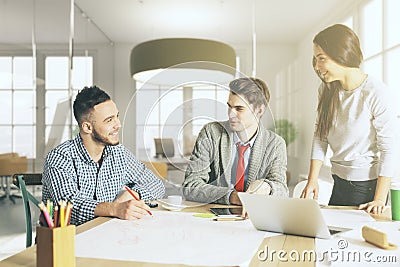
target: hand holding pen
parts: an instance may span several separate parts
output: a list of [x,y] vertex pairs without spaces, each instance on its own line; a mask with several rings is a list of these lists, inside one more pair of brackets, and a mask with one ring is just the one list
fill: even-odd
[[[141,201],[140,200],[136,195],[135,192],[134,192],[128,187],[126,186],[124,187],[126,191],[128,191],[131,196],[137,201]],[[149,208],[143,201],[144,206],[143,207],[147,212],[150,215],[152,215],[151,211],[147,208]]]

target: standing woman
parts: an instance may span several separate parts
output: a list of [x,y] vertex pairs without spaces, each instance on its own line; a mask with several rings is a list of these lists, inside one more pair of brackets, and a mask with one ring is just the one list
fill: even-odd
[[396,121],[393,98],[390,91],[383,83],[364,73],[360,68],[363,58],[358,37],[349,27],[340,24],[336,24],[325,29],[316,35],[313,41],[313,68],[322,81],[319,91],[319,99],[308,182],[300,197],[305,198],[313,194],[314,199],[318,199],[318,176],[329,145],[334,154],[331,158],[332,172],[334,183],[329,205],[357,206],[370,212],[377,214],[382,212],[386,202],[391,178],[394,174],[396,165],[395,144]]

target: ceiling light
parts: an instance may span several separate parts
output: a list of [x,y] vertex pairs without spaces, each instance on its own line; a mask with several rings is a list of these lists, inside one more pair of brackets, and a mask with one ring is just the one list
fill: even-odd
[[225,83],[231,80],[236,75],[236,57],[234,49],[228,45],[220,42],[210,40],[183,38],[171,38],[154,40],[142,43],[134,47],[131,52],[130,63],[131,76],[137,81],[144,83],[150,79],[152,84],[173,85],[196,81],[198,80],[221,83]]

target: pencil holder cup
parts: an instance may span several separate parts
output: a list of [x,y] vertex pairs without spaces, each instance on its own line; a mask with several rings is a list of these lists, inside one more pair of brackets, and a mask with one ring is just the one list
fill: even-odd
[[46,267],[54,266],[55,267],[76,267],[75,258],[75,235],[76,229],[75,225],[70,225],[65,227],[50,228],[37,226],[36,230],[37,240],[37,266]]

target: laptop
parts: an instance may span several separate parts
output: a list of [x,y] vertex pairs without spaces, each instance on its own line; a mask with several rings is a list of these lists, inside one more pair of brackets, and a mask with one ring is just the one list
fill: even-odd
[[[286,198],[277,197],[258,194],[239,193],[239,197],[254,227],[259,230],[289,234],[327,239],[331,238],[331,234],[325,222],[317,202],[312,199]],[[339,228],[336,232],[341,232]]]

